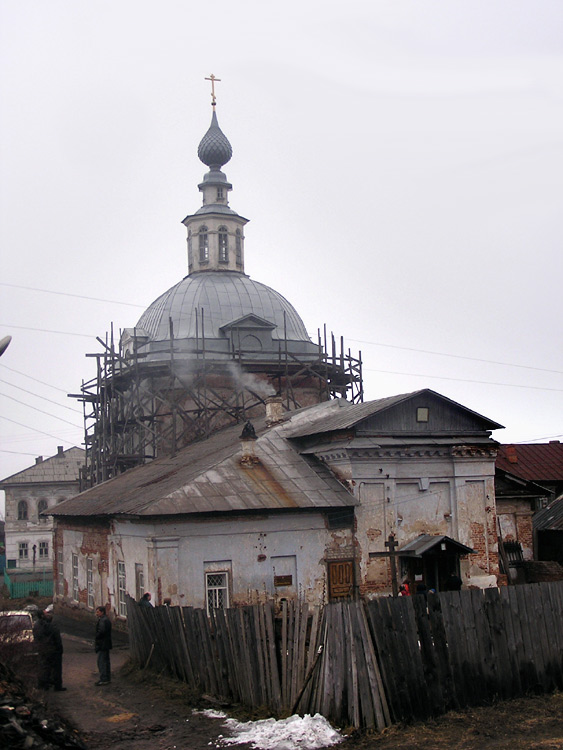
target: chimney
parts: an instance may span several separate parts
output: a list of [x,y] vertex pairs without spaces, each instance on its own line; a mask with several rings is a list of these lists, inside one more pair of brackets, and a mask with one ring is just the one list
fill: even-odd
[[518,458],[516,448],[514,445],[508,445],[505,450],[506,456],[509,463],[514,463],[514,464],[518,463]]
[[42,461],[43,463],[43,456],[38,456],[37,458],[36,456],[35,463],[36,465],[41,463]]
[[57,457],[63,457],[64,451],[63,446],[57,446]]
[[241,457],[240,461],[241,465],[251,466],[259,461],[255,455],[255,444],[257,437],[253,426],[250,421],[247,421],[240,436],[241,448]]
[[266,422],[267,426],[272,426],[281,423],[284,419],[283,414],[282,397],[277,395],[266,398]]

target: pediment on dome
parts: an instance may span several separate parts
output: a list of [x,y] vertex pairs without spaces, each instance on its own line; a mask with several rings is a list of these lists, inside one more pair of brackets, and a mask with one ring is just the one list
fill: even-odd
[[270,322],[258,316],[251,314],[247,315],[221,326],[221,331],[226,333],[235,329],[238,330],[244,329],[251,330],[259,329],[266,330],[272,330],[276,328],[276,324]]

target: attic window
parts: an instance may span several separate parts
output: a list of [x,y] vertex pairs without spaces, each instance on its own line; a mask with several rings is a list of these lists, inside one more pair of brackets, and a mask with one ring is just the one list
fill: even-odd
[[429,420],[429,407],[418,407],[416,413],[416,422],[427,423]]
[[350,507],[342,507],[342,508],[327,510],[327,528],[331,529],[352,528],[354,523],[354,509]]

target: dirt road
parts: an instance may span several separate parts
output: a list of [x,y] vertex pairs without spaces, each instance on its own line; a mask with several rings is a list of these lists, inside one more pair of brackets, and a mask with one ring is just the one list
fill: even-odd
[[[119,670],[128,660],[129,652],[125,646],[115,648],[112,653],[112,682],[110,686],[96,688],[95,657],[90,640],[65,635],[64,681],[68,691],[61,693],[46,692],[45,699],[53,709],[72,722],[84,737],[88,750],[115,748],[121,750],[205,750],[219,745],[218,739],[224,732],[221,722],[192,712],[194,696],[190,696],[185,686],[173,680],[157,679],[147,671]],[[347,750],[521,750],[561,750],[563,746],[563,693],[553,695],[530,697],[486,707],[451,713],[434,721],[407,727],[393,727],[382,734],[349,737],[341,747]],[[251,745],[236,745],[241,750],[249,749]]]
[[125,750],[208,750],[222,731],[220,721],[193,713],[187,702],[184,687],[171,682],[169,688],[154,685],[149,673],[124,675],[120,670],[128,660],[129,652],[125,647],[116,647],[112,652],[112,683],[107,686],[94,686],[97,679],[95,655],[90,641],[75,636],[63,635],[64,651],[63,681],[67,691],[58,693],[50,691],[44,694],[46,703],[55,711],[71,722],[81,733],[89,750],[113,748]]

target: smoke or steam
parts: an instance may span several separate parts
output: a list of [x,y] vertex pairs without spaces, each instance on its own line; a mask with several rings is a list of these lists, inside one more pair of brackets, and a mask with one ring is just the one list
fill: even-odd
[[248,390],[264,398],[275,395],[276,392],[270,383],[263,380],[250,373],[242,371],[239,366],[231,362],[228,366],[229,371],[237,389],[241,391]]

